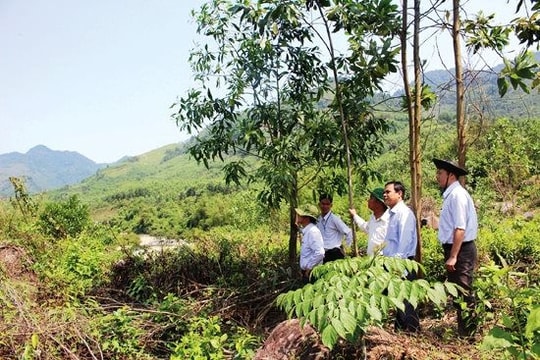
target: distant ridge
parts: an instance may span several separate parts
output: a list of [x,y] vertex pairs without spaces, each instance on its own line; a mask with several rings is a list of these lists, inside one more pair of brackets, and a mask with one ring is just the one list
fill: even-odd
[[98,164],[82,155],[76,152],[70,151],[60,151],[52,150],[43,145],[39,145],[34,147],[24,154],[17,152],[13,152],[5,154],[0,154],[0,197],[6,197],[14,195],[13,187],[9,181],[9,177],[19,177],[25,180],[26,188],[28,192],[33,193],[50,190],[77,183],[86,178],[93,175],[97,170],[106,166],[106,164]]

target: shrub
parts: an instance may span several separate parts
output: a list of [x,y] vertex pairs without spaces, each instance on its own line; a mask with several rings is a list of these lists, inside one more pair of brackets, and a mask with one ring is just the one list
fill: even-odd
[[444,281],[446,278],[446,272],[444,266],[444,256],[442,246],[441,246],[437,237],[437,231],[432,229],[424,228],[421,233],[422,237],[422,263],[425,270],[425,278],[429,281]]
[[233,355],[235,359],[252,359],[256,349],[260,342],[258,338],[251,335],[244,329],[234,326],[229,329],[228,334],[223,332],[221,321],[216,317],[199,317],[190,324],[188,333],[183,336],[180,342],[175,344],[170,360],[195,360],[212,359],[216,360],[227,359]]
[[125,306],[109,314],[97,317],[92,321],[93,334],[96,338],[96,341],[100,344],[103,354],[106,358],[115,359],[151,359],[152,357],[145,353],[144,344],[143,340],[145,333],[141,322],[141,318],[137,312],[133,311]]
[[100,231],[96,233],[86,232],[81,234],[77,237],[62,239],[48,248],[47,252],[40,254],[40,258],[35,267],[46,285],[44,289],[49,291],[51,295],[72,297],[85,295],[90,290],[102,284],[106,281],[112,264],[120,258],[121,254],[117,251],[111,251],[110,245],[111,239],[107,237],[100,237]]
[[503,267],[492,265],[480,268],[479,277],[476,282],[478,302],[476,312],[483,321],[491,320],[495,324],[482,341],[481,349],[489,353],[497,354],[499,358],[516,359],[527,359],[538,358],[540,354],[540,289],[537,282],[533,282],[527,274],[514,271],[512,267],[505,264]]
[[39,215],[39,220],[38,224],[41,230],[46,234],[58,239],[62,239],[69,236],[74,237],[78,236],[90,222],[90,217],[87,205],[81,203],[77,196],[73,194],[67,201],[61,202],[52,202],[45,204],[45,208]]
[[540,243],[538,240],[540,237],[540,217],[536,217],[528,221],[518,217],[512,218],[507,218],[497,222],[492,221],[485,224],[481,227],[479,235],[479,251],[499,265],[503,265],[500,259],[504,259],[507,263],[516,265],[519,269],[532,268],[537,268],[540,264]]

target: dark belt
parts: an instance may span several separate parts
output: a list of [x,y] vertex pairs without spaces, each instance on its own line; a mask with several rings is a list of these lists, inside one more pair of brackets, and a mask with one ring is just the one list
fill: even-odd
[[[464,248],[473,244],[474,243],[474,239],[473,241],[469,241],[465,242],[462,243],[461,248]],[[451,249],[453,245],[452,243],[448,244],[442,244],[443,248],[446,249]]]

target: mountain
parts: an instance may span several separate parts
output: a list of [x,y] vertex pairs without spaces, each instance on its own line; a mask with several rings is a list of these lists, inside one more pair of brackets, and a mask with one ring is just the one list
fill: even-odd
[[70,151],[58,151],[52,150],[43,145],[39,145],[34,147],[24,154],[16,152],[4,154],[0,154],[0,196],[12,196],[14,193],[13,187],[9,180],[9,177],[17,177],[24,178],[27,191],[33,193],[49,190],[76,183],[94,174],[98,169],[103,168],[106,164],[98,164],[82,155],[76,152]]

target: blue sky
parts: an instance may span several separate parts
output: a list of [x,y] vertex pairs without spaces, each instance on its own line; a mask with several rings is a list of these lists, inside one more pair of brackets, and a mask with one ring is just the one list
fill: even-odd
[[200,6],[203,0],[160,0],[154,1],[132,0],[111,1],[47,0],[0,0],[0,119],[1,129],[0,154],[14,151],[25,152],[39,143],[55,150],[77,151],[97,162],[113,162],[125,155],[137,155],[164,145],[184,140],[187,136],[181,134],[171,119],[169,106],[190,87],[192,77],[187,61],[189,51],[194,45],[195,26],[189,11]]
[[[71,0],[0,0],[0,154],[17,151],[23,153],[40,144],[55,150],[76,151],[99,163],[111,163],[126,155],[138,155],[161,146],[185,140],[187,135],[181,134],[170,116],[172,111],[169,106],[192,85],[192,77],[188,62],[189,50],[194,47],[195,25],[190,16],[190,9],[198,8],[205,0],[99,0],[93,1]],[[511,16],[514,8],[504,0],[492,0],[489,10]],[[486,4],[484,0],[470,0],[475,12]],[[433,52],[427,51],[427,56],[434,58]],[[438,61],[433,60],[434,67],[439,68]],[[452,49],[450,43],[442,51]]]

